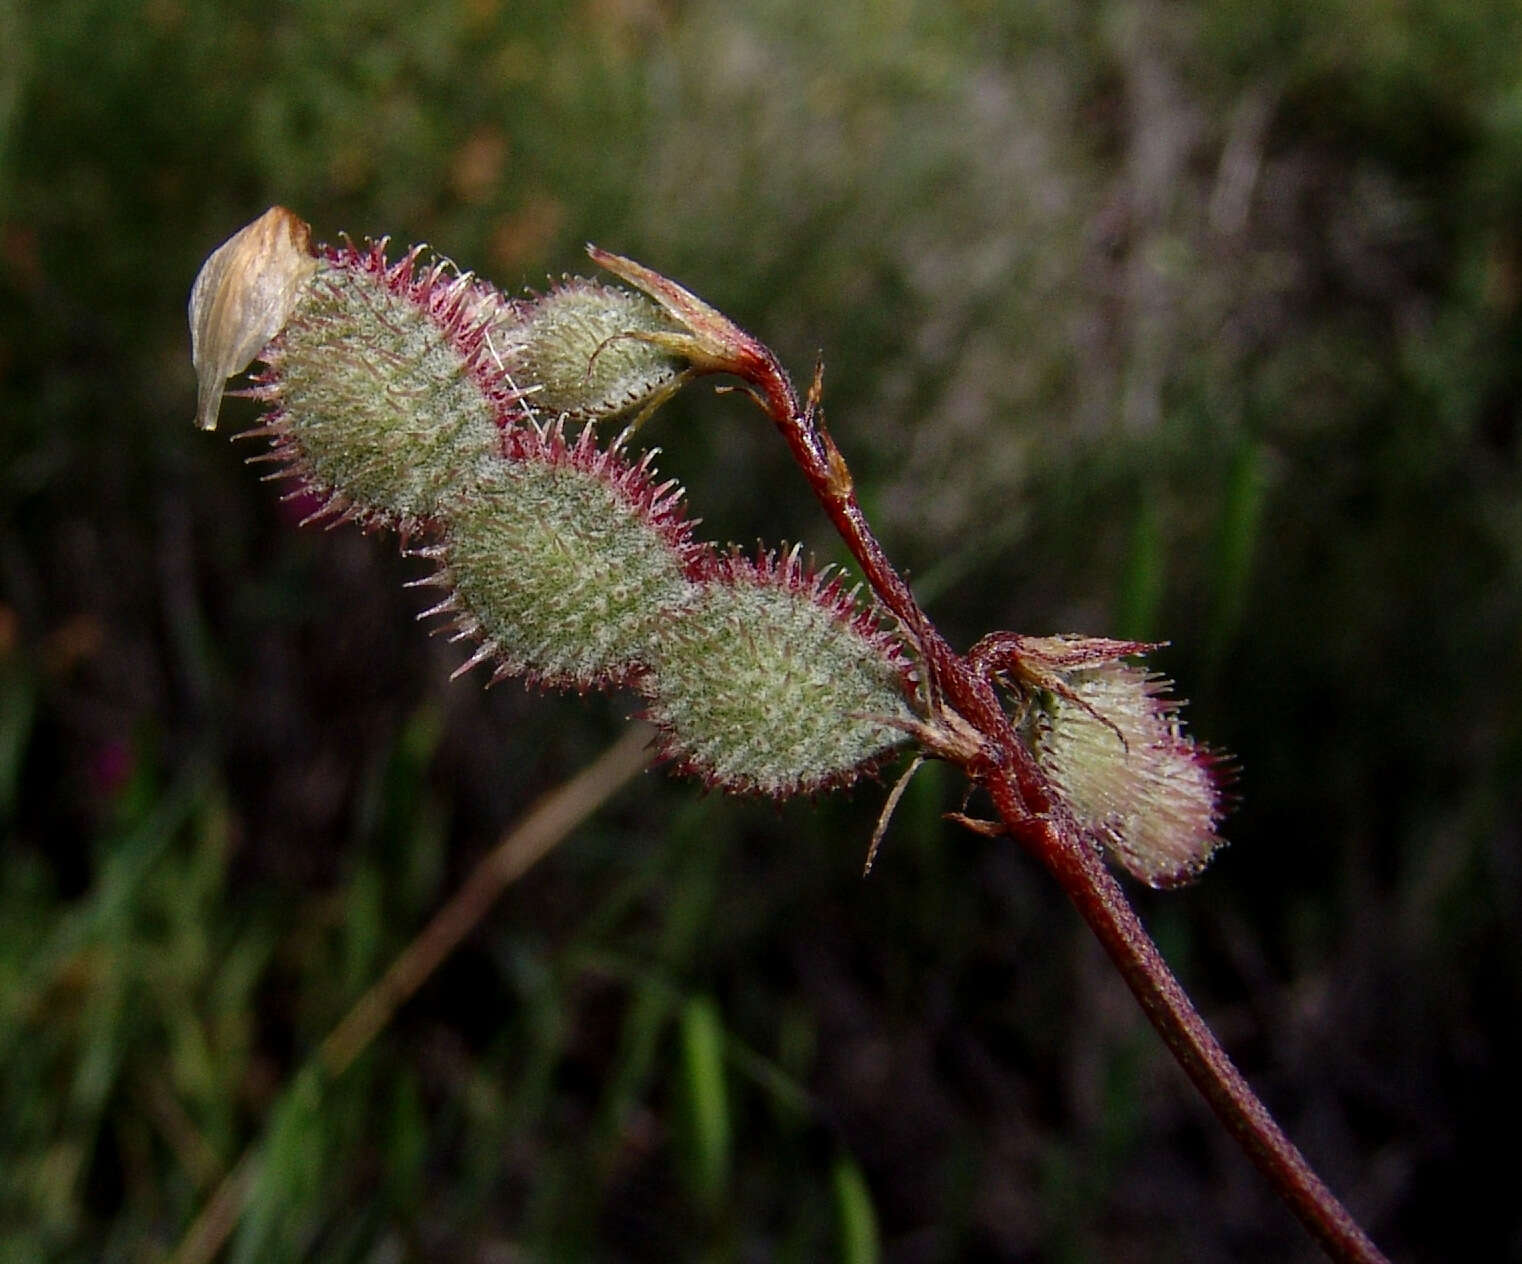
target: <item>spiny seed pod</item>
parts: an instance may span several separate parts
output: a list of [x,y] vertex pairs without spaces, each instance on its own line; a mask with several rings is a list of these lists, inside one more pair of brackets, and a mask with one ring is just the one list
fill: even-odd
[[848,782],[906,740],[906,727],[917,719],[908,705],[909,673],[897,645],[843,593],[838,580],[806,572],[795,549],[782,560],[726,557],[680,619],[673,619],[657,643],[653,671],[646,684],[651,701],[647,716],[663,730],[667,754],[680,766],[724,787],[783,797]]
[[542,416],[576,421],[596,420],[651,406],[677,385],[680,364],[640,335],[672,334],[676,328],[649,298],[582,278],[570,278],[532,301],[521,305],[512,318],[497,325],[497,346],[504,363],[516,381],[532,384],[529,402]]
[[392,265],[378,243],[359,249],[347,244],[326,252],[266,357],[268,368],[253,393],[272,407],[261,433],[272,439],[269,456],[324,502],[322,513],[410,529],[439,517],[445,500],[466,495],[500,462],[504,431],[526,420],[517,394],[495,369],[490,331],[505,305],[496,292],[444,259],[424,265],[419,247]]
[[460,672],[484,661],[494,666],[494,680],[520,674],[550,685],[589,688],[628,682],[651,662],[653,642],[698,591],[690,577],[708,551],[692,541],[675,482],[657,483],[650,471],[650,457],[631,467],[617,453],[598,450],[588,428],[573,445],[565,442],[558,426],[542,434],[531,429],[515,437],[511,460],[500,461],[471,496],[452,506],[441,543],[420,551],[438,560],[441,570],[428,582],[448,590],[448,596],[429,613],[451,614],[457,635],[480,643]]
[[[1218,759],[1182,734],[1176,703],[1166,697],[1167,682],[1140,667],[1116,659],[1097,666],[1060,672],[1047,665],[1054,687],[1041,691],[1028,723],[1031,742],[1038,759],[1072,809],[1079,825],[1130,873],[1153,887],[1166,888],[1189,882],[1202,871],[1222,842],[1215,830],[1222,815],[1222,777]],[[1072,658],[1076,641],[1052,638],[1062,657]],[[1028,648],[1046,639],[1024,638]]]

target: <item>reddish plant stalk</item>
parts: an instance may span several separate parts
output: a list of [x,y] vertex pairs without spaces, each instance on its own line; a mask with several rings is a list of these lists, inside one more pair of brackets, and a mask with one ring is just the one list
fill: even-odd
[[759,404],[773,420],[876,595],[915,638],[926,662],[932,706],[950,707],[978,739],[943,752],[988,790],[999,818],[997,831],[1014,837],[1052,873],[1107,952],[1169,1050],[1231,1134],[1331,1259],[1349,1264],[1387,1264],[1386,1259],[1271,1116],[1191,1002],[1097,849],[1087,843],[1016,733],[989,680],[953,649],[925,615],[865,521],[846,462],[818,418],[819,375],[802,408],[787,376],[771,351],[742,331],[725,331],[738,353],[726,367],[747,379]]
[[1056,878],[1105,949],[1172,1054],[1234,1138],[1331,1258],[1355,1264],[1378,1264],[1386,1259],[1274,1120],[1189,999],[1099,853],[1051,820],[1026,815],[1008,779],[1000,770],[984,780],[1004,825]]

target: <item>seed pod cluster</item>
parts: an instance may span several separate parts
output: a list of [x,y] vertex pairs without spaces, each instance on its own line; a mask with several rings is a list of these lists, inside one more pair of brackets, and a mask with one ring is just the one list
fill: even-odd
[[431,612],[476,649],[460,670],[488,663],[494,676],[583,689],[625,684],[643,693],[669,759],[719,787],[780,797],[850,782],[902,743],[915,718],[913,673],[902,645],[830,578],[809,573],[796,555],[747,561],[694,539],[676,483],[658,479],[649,456],[633,460],[619,441],[600,446],[595,423],[650,408],[680,381],[682,332],[669,314],[641,295],[591,281],[570,280],[533,299],[514,300],[419,248],[389,262],[382,242],[308,250],[305,225],[277,207],[214,253],[196,282],[190,309],[202,395],[198,423],[212,427],[225,380],[256,356],[265,363],[251,392],[265,403],[266,460],[322,506],[313,516],[397,528],[436,568],[422,583],[440,590]]

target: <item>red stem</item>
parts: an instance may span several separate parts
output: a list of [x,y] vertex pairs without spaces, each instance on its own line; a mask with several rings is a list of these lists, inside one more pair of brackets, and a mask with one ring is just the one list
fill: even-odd
[[1332,1259],[1347,1264],[1387,1264],[1385,1258],[1274,1120],[1188,998],[1097,850],[1088,845],[1025,746],[1020,742],[989,680],[953,649],[920,609],[905,581],[889,561],[862,514],[845,461],[817,417],[818,381],[802,409],[789,379],[769,349],[743,335],[749,344],[739,373],[752,385],[878,598],[915,636],[926,662],[932,698],[943,698],[982,736],[983,750],[963,763],[967,774],[987,787],[1005,829],[1048,868],[1102,944],[1165,1044],[1234,1138]]
[[1007,776],[997,772],[985,782],[1004,824],[1055,876],[1108,953],[1155,1029],[1224,1125],[1332,1259],[1353,1264],[1384,1264],[1385,1258],[1278,1125],[1194,1007],[1098,852],[1048,818],[1029,817]]

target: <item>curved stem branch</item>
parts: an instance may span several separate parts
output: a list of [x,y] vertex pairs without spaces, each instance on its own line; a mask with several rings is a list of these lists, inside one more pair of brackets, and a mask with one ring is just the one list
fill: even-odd
[[878,598],[917,638],[930,679],[932,700],[944,697],[981,735],[986,746],[963,770],[987,786],[1005,828],[1052,872],[1111,958],[1169,1050],[1231,1134],[1330,1257],[1345,1264],[1386,1264],[1385,1258],[1271,1116],[1190,1001],[1101,856],[1083,840],[1072,819],[1013,730],[986,673],[954,650],[918,606],[905,580],[892,565],[863,515],[846,462],[818,417],[819,373],[803,407],[776,358],[766,351],[745,374],[756,388],[758,401],[777,426],[820,501]]
[[[1171,1052],[1241,1146],[1333,1259],[1354,1264],[1381,1264],[1385,1259],[1281,1130],[1193,1006],[1097,851],[1088,845],[1067,808],[1016,733],[990,680],[990,669],[1020,651],[1019,637],[987,638],[967,658],[957,653],[924,613],[865,520],[846,461],[823,424],[820,407],[822,369],[818,367],[803,401],[773,351],[678,285],[629,260],[591,248],[593,258],[651,295],[686,332],[661,339],[674,353],[686,356],[698,372],[730,372],[742,378],[762,410],[770,417],[881,604],[898,619],[923,656],[929,710],[971,739],[939,754],[960,764],[970,778],[988,787],[1006,831],[1047,865],[1105,948]],[[1103,642],[1110,651],[1136,652],[1138,643]]]
[[1100,854],[1051,819],[1026,816],[1007,776],[993,775],[986,782],[995,805],[1011,834],[1038,856],[1059,881],[1124,978],[1152,1025],[1224,1125],[1332,1259],[1350,1264],[1382,1264],[1386,1259],[1280,1128],[1192,1004]]

